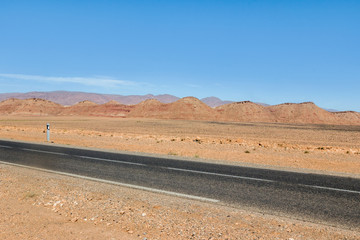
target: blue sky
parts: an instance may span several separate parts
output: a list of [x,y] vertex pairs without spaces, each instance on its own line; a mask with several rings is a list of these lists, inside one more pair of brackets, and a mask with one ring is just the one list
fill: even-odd
[[0,8],[0,92],[19,92],[64,90],[119,94],[123,95],[138,94],[172,94],[179,97],[192,96],[200,98],[211,96],[237,101],[248,100],[273,104],[292,102],[314,101],[318,106],[342,110],[360,110],[360,1],[290,1],[238,1],[185,1],[136,1],[112,1],[108,0],[98,1],[34,1],[2,1]]

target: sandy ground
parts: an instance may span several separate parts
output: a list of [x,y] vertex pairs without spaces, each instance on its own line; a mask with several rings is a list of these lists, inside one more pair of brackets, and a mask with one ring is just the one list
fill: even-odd
[[4,138],[42,142],[46,140],[45,126],[48,121],[51,125],[51,141],[60,144],[99,148],[170,155],[191,157],[197,159],[208,159],[221,161],[233,164],[240,164],[247,163],[280,167],[291,169],[305,169],[309,170],[351,174],[355,176],[360,174],[360,126],[340,126],[285,124],[239,123],[231,123],[192,121],[167,120],[128,119],[116,118],[89,118],[71,117],[51,118],[29,117],[13,117],[9,118],[1,117],[0,122],[0,137]]
[[[350,231],[252,211],[168,196],[94,182],[0,164],[0,239],[178,239],[360,239],[359,232]],[[360,127],[271,124],[217,123],[194,121],[178,121],[160,120],[69,117],[65,118],[3,117],[0,121],[0,138],[42,142],[46,139],[45,126],[48,121],[51,125],[51,138],[55,143],[80,146],[191,157],[195,160],[220,161],[232,164],[256,164],[305,171],[319,171],[336,174],[348,174],[357,178],[360,173]]]
[[0,164],[0,212],[0,239],[143,239],[287,239],[360,239],[359,232],[350,231],[311,223],[307,223],[283,217],[279,217],[223,206],[152,193],[48,173]]

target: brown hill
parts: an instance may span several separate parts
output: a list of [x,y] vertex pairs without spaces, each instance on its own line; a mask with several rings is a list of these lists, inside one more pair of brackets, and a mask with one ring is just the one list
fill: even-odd
[[75,107],[81,107],[90,106],[94,106],[99,105],[93,102],[88,100],[84,100],[84,101],[79,102],[72,106]]
[[133,110],[133,106],[124,105],[119,103],[115,101],[111,101],[107,103],[100,105],[90,101],[82,101],[72,106],[66,107],[65,107],[61,113],[61,115],[80,116],[98,116],[121,117],[125,117],[129,113],[132,108]]
[[202,120],[215,120],[218,118],[218,114],[210,107],[196,98],[192,97],[185,97],[173,103],[168,104],[168,115],[171,116],[176,119]]
[[129,117],[139,117],[152,118],[156,118],[162,115],[161,113],[162,111],[166,111],[166,105],[168,104],[164,104],[159,101],[155,99],[148,99],[150,100],[146,100],[136,105],[134,105],[134,109],[129,113]]
[[86,116],[92,115],[92,113],[95,107],[99,105],[95,103],[90,101],[85,100],[77,103],[74,105],[65,107],[61,113],[61,115],[67,115],[71,116],[75,115]]
[[118,101],[112,100],[108,102],[103,105],[119,105],[120,103]]
[[215,111],[210,107],[205,104],[198,99],[193,97],[185,97],[173,103],[164,104],[156,100],[148,100],[141,103],[135,106],[134,110],[130,112],[129,117],[146,117],[166,119],[177,119],[200,120],[211,120],[215,119],[217,115]]
[[110,101],[110,102],[100,105],[95,106],[92,110],[91,114],[94,116],[99,116],[118,117],[126,117],[133,108],[134,110],[134,106],[121,104],[115,101]]
[[303,103],[286,103],[278,105],[272,106],[267,107],[274,116],[275,118],[275,122],[288,123],[294,123],[327,124],[338,124],[339,120],[334,114],[327,111],[317,106],[311,102],[305,102]]
[[349,111],[345,111],[343,112],[333,112],[332,114],[336,116],[339,120],[339,124],[349,124],[360,125],[360,114],[359,112]]
[[224,105],[215,108],[217,112],[221,114],[221,119],[225,121],[230,121],[253,122],[274,122],[275,118],[267,108],[261,105],[248,101],[244,101],[242,102],[237,102]]
[[63,106],[46,100],[34,98],[30,99],[22,100],[12,98],[4,101],[0,103],[0,114],[5,115],[39,115],[43,116],[50,115],[56,115],[60,113],[63,109]]
[[352,125],[360,125],[360,113],[351,111],[345,112],[329,112],[317,106],[311,102],[301,103],[297,104],[293,103],[288,103],[267,107],[248,101],[232,103],[213,108],[210,107],[198,99],[193,97],[186,97],[175,102],[166,104],[154,99],[150,99],[142,102],[136,105],[127,105],[121,104],[115,101],[111,101],[100,105],[90,101],[83,101],[71,106],[64,107],[56,103],[49,101],[35,98],[23,100],[15,99],[10,99],[0,102],[0,115],[17,115],[54,116],[58,115],[67,116],[94,116],[117,117],[135,117],[148,118],[171,119],[203,120],[214,121],[261,122],[298,123],[311,124],[329,124]]

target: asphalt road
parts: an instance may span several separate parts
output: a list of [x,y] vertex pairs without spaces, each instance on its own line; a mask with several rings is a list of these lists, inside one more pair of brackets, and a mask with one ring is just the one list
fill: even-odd
[[178,160],[99,151],[95,151],[71,148],[0,140],[0,161],[15,164],[23,165],[55,171],[95,178],[141,187],[147,190],[162,191],[170,193],[177,193],[207,201],[211,201],[242,208],[249,208],[261,212],[292,217],[303,220],[358,230],[360,229],[360,179],[321,175],[289,172],[245,167],[232,166],[190,161],[182,161]]

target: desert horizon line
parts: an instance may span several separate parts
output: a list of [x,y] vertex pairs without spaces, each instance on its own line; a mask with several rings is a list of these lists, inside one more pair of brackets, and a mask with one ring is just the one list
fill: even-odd
[[[201,100],[206,98],[199,99],[199,98],[192,96],[188,96],[180,98],[172,102],[165,103],[155,98],[148,98],[137,103],[133,104],[128,104],[122,103],[116,100],[111,99],[106,102],[102,103],[97,103],[91,100],[82,100],[70,105],[61,104],[51,100],[38,97],[21,98],[11,97],[3,99],[0,99],[0,103],[7,101],[12,99],[21,101],[32,100],[36,100],[45,101],[61,105],[63,107],[72,107],[77,105],[86,104],[86,103],[98,106],[104,105],[108,105],[109,103],[113,103],[113,105],[136,106],[146,102],[154,100],[164,105],[173,103],[188,99],[194,99],[199,101],[211,108],[216,109],[227,105],[244,104],[254,104],[266,108],[275,107],[283,105],[300,105],[311,104],[317,107],[330,113],[360,113],[356,111],[351,110],[341,111],[330,111],[317,105],[317,104],[311,101],[299,102],[298,103],[292,102],[286,102],[273,105],[266,105],[268,104],[263,105],[259,103],[248,100],[238,101],[234,101],[227,103],[214,107],[210,106],[205,102]],[[151,95],[155,97],[157,96],[166,95],[172,96],[174,95],[164,94],[156,95],[150,94],[145,95],[121,95],[126,97],[129,96],[146,96]],[[216,97],[206,97],[209,98],[214,98],[221,99]],[[58,92],[57,90],[53,92]]]
[[[0,102],[10,98],[25,99],[37,98],[51,101],[65,106],[72,105],[85,101],[89,101],[101,105],[109,102],[113,100],[125,105],[135,105],[146,100],[150,99],[154,99],[158,100],[162,103],[171,103],[183,98],[192,97],[198,99],[213,108],[223,105],[233,103],[251,102],[265,107],[270,106],[274,106],[286,104],[297,104],[312,103],[327,111],[332,112],[359,112],[351,109],[346,110],[342,110],[332,109],[327,108],[317,105],[315,101],[307,100],[309,101],[297,101],[291,102],[287,101],[274,104],[270,104],[251,100],[223,100],[222,98],[215,96],[202,97],[194,96],[190,95],[182,97],[166,93],[156,94],[151,93],[143,94],[133,94],[125,95],[121,94],[103,93],[80,91],[58,90],[54,90],[52,91],[40,91],[18,92],[6,92],[0,93]],[[27,96],[33,94],[57,94],[55,93],[76,94],[87,94],[97,96],[106,96],[106,99],[96,100],[90,98],[83,97],[79,100],[75,102],[70,103],[64,103],[63,100],[57,100],[50,96]],[[126,101],[122,102],[115,98],[132,98],[134,97],[138,97],[141,99],[134,102],[129,103]],[[162,97],[167,97],[172,100],[162,100]],[[211,104],[216,101],[215,105]],[[71,99],[71,96],[66,97]]]

